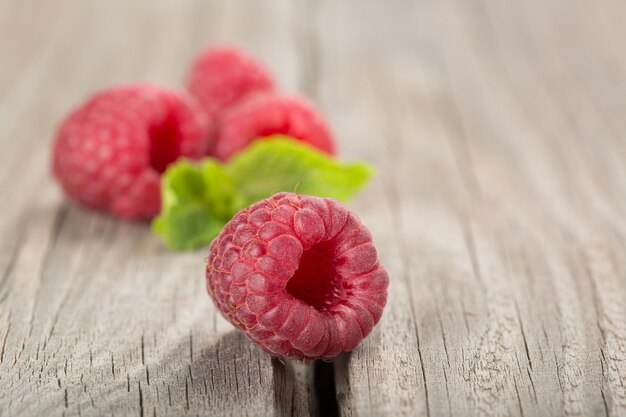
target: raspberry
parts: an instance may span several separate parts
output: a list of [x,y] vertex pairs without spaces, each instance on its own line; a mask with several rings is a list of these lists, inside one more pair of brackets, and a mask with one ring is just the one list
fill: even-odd
[[216,121],[225,109],[245,97],[253,93],[272,91],[274,87],[274,82],[268,70],[254,58],[233,47],[215,47],[206,50],[199,54],[191,69],[188,79],[188,89],[199,101],[211,119]]
[[218,159],[226,160],[256,139],[276,134],[281,134],[293,137],[329,154],[335,154],[335,144],[329,128],[318,111],[303,99],[272,94],[263,94],[254,96],[225,112],[220,122],[213,152]]
[[158,214],[160,207],[160,175],[168,165],[180,157],[199,158],[206,154],[208,146],[208,122],[195,100],[189,95],[149,85],[127,85],[106,90],[97,94],[76,110],[60,125],[56,135],[53,153],[53,172],[69,197],[86,206],[111,212],[123,218],[136,219],[148,219]]
[[380,319],[387,297],[388,275],[378,261],[370,233],[354,214],[335,200],[285,193],[279,193],[240,212],[229,222],[211,246],[206,271],[207,289],[217,307],[225,317],[264,350],[273,355],[300,359],[331,358],[355,348]]

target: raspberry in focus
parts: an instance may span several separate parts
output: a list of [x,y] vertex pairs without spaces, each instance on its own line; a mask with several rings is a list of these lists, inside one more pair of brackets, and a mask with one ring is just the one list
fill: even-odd
[[278,134],[289,136],[306,143],[328,154],[335,155],[335,142],[331,132],[323,117],[312,105],[302,98],[271,94],[263,94],[254,96],[233,107],[223,114],[218,127],[218,131],[215,139],[213,154],[220,160],[227,160],[235,154],[243,149],[256,139]]
[[85,206],[110,212],[127,219],[149,219],[158,214],[160,207],[160,176],[169,164],[181,157],[197,159],[205,155],[209,146],[208,122],[195,99],[188,94],[149,85],[142,84],[116,87],[98,93],[67,117],[57,131],[53,152],[53,173],[69,197]]
[[380,263],[369,231],[354,214],[335,200],[289,193],[279,193],[240,212],[228,223],[211,246],[206,271],[207,289],[219,311],[249,338],[267,352],[275,356],[303,359],[330,358],[354,349],[371,331],[380,318],[387,299],[388,275]]
[[271,91],[275,88],[273,79],[266,67],[253,57],[233,47],[213,47],[205,50],[198,55],[189,73],[187,85],[190,92],[196,97],[211,120],[216,121],[225,109],[252,94]]

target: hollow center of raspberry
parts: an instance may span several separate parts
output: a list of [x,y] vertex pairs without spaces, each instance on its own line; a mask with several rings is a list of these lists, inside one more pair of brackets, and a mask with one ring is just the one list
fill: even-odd
[[332,306],[341,298],[342,292],[339,282],[339,277],[335,269],[334,254],[334,242],[321,242],[304,252],[301,258],[299,267],[295,273],[289,280],[286,287],[287,292],[296,298],[321,311],[324,311]]
[[169,164],[177,160],[180,154],[180,147],[181,133],[179,127],[179,123],[173,118],[168,118],[162,123],[151,128],[149,133],[150,137],[150,162],[153,169],[160,173],[164,172]]

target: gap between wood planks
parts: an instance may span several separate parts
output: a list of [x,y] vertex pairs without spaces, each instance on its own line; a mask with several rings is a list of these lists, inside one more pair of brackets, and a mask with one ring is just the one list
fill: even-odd
[[314,411],[316,411],[319,416],[337,417],[340,415],[339,411],[339,407],[337,399],[337,392],[335,384],[335,375],[333,363],[319,360],[314,363],[314,398],[315,404]]
[[[302,19],[299,25],[294,25],[297,31],[296,37],[299,41],[300,48],[296,49],[302,62],[299,82],[300,88],[307,96],[316,101],[320,101],[319,83],[320,77],[320,64],[321,56],[319,34],[319,3],[315,2],[304,1],[297,4],[300,11],[299,16],[306,16],[306,19]],[[311,415],[333,417],[340,415],[335,378],[335,367],[341,366],[328,361],[317,360],[311,365],[313,369],[313,389]],[[337,358],[334,362],[345,363],[341,358]],[[342,368],[342,372],[348,371]],[[343,355],[345,358],[349,353]]]

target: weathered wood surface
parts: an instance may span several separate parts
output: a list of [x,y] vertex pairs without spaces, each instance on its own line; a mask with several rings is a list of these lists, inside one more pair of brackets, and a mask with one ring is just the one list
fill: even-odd
[[[626,416],[626,56],[624,49],[626,6],[618,0],[482,1],[423,0],[409,1],[138,1],[0,0],[0,416],[61,415],[255,415],[304,416],[335,411],[343,416],[592,415]],[[246,341],[217,314],[205,294],[202,272],[204,252],[168,253],[143,225],[123,223],[66,204],[48,174],[49,143],[56,122],[89,92],[112,83],[144,79],[180,85],[187,62],[202,45],[217,41],[240,42],[269,62],[286,90],[304,92],[318,102],[334,124],[344,157],[369,159],[379,167],[376,181],[352,206],[370,227],[391,278],[389,305],[379,327],[356,351],[333,362],[334,378],[327,368],[273,360]],[[314,392],[333,392],[337,402]]]

